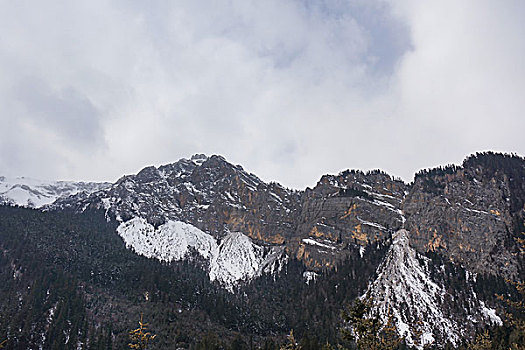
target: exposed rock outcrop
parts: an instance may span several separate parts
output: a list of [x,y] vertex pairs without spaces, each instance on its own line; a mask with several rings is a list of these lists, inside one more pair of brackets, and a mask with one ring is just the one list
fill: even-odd
[[469,157],[462,166],[452,166],[419,172],[412,184],[406,184],[380,171],[364,173],[360,171],[344,171],[337,175],[324,175],[314,188],[303,191],[290,190],[276,183],[266,183],[240,166],[228,163],[223,157],[198,155],[159,167],[147,167],[135,175],[125,176],[110,187],[91,194],[84,194],[58,200],[51,208],[72,208],[79,211],[89,208],[104,208],[109,218],[122,222],[141,217],[156,227],[170,220],[186,222],[218,239],[231,232],[241,232],[260,244],[283,246],[289,254],[303,261],[310,270],[316,271],[337,265],[349,252],[348,245],[364,247],[370,244],[384,241],[402,227],[410,232],[412,246],[420,252],[437,252],[475,272],[494,274],[514,278],[523,274],[523,262],[518,254],[515,239],[523,228],[525,193],[525,159],[515,156],[488,153]]
[[516,278],[523,273],[523,262],[519,256],[515,239],[521,231],[523,220],[523,205],[525,198],[525,162],[522,158],[492,154],[474,156],[466,160],[463,167],[451,166],[417,174],[409,193],[404,200],[402,206],[407,218],[406,226],[410,231],[412,244],[419,251],[436,251],[453,261],[463,264],[472,271],[500,275],[510,278]]

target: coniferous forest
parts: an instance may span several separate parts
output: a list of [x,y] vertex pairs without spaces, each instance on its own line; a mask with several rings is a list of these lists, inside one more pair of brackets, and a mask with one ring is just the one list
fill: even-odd
[[[113,224],[105,219],[103,212],[94,211],[77,214],[69,212],[43,212],[24,208],[1,206],[0,211],[0,274],[3,282],[0,286],[0,335],[7,340],[6,349],[26,349],[42,343],[44,349],[123,349],[129,346],[129,331],[135,328],[141,314],[156,337],[149,344],[150,349],[165,349],[178,347],[196,349],[276,349],[289,343],[289,332],[293,329],[295,342],[302,349],[319,349],[324,346],[341,344],[351,348],[356,345],[340,331],[346,328],[341,314],[366,287],[388,245],[379,243],[361,258],[351,258],[307,284],[302,276],[304,265],[292,259],[277,276],[265,275],[231,293],[209,281],[196,254],[193,260],[168,264],[139,256],[126,249]],[[520,296],[514,287],[500,278],[480,275],[476,288],[478,295],[496,299],[496,293],[511,301],[519,301]],[[506,322],[503,326],[488,330],[493,348],[507,349],[513,338],[521,337],[516,324]],[[465,274],[455,265],[446,263],[436,254],[430,256],[436,266],[445,266],[449,269],[447,285],[460,287]],[[523,310],[514,308],[514,320],[523,318]],[[403,348],[403,342],[395,346]]]

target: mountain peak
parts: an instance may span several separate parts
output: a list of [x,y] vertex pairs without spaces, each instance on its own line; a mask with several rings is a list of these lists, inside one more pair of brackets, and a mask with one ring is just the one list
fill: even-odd
[[[225,166],[231,167],[235,167],[236,166],[229,162],[222,156],[220,155],[212,155],[208,157],[207,157],[203,155],[194,155],[191,160],[200,166],[203,166],[208,168],[212,168],[216,167],[219,168]],[[192,159],[197,156],[202,158],[198,158],[195,160]]]
[[191,156],[190,160],[198,166],[202,165],[202,163],[203,163],[209,159],[209,157],[204,154],[195,154]]

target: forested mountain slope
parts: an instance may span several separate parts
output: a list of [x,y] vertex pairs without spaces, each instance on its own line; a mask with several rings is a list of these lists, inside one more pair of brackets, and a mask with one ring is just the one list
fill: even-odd
[[119,349],[127,344],[127,331],[135,325],[141,311],[159,336],[153,348],[198,347],[200,341],[215,341],[213,334],[226,343],[261,345],[282,341],[291,328],[308,344],[339,343],[340,313],[345,304],[368,292],[375,300],[375,308],[385,321],[393,314],[396,328],[408,345],[459,346],[482,328],[500,325],[504,304],[496,300],[495,292],[514,299],[516,295],[505,279],[518,280],[524,277],[523,259],[517,239],[523,236],[525,212],[525,160],[519,156],[490,153],[472,155],[460,166],[448,166],[419,172],[409,185],[380,171],[364,172],[354,170],[323,176],[315,186],[302,191],[292,190],[275,183],[266,183],[238,165],[229,164],[223,157],[198,155],[159,167],[147,167],[135,175],[124,176],[115,183],[89,186],[93,191],[67,192],[41,211],[6,205],[0,207],[0,243],[3,280],[0,330],[15,348],[107,348],[108,343]]

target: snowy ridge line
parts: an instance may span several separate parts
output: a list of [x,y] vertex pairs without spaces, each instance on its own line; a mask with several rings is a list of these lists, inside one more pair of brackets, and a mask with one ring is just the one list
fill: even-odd
[[232,292],[241,281],[247,281],[266,273],[275,273],[281,270],[287,259],[282,246],[268,247],[263,247],[256,244],[247,236],[240,232],[230,232],[218,242],[214,237],[190,224],[178,221],[170,220],[156,228],[141,217],[136,217],[128,221],[122,223],[117,227],[117,232],[123,239],[127,248],[140,255],[166,262],[179,261],[188,257],[192,252],[196,252],[209,263],[208,270],[208,275],[211,281],[216,281]]
[[88,194],[102,190],[109,187],[111,183],[82,182],[66,181],[46,181],[25,177],[8,178],[0,175],[0,203],[36,208],[40,208],[55,202],[58,198],[63,198],[83,192]]

